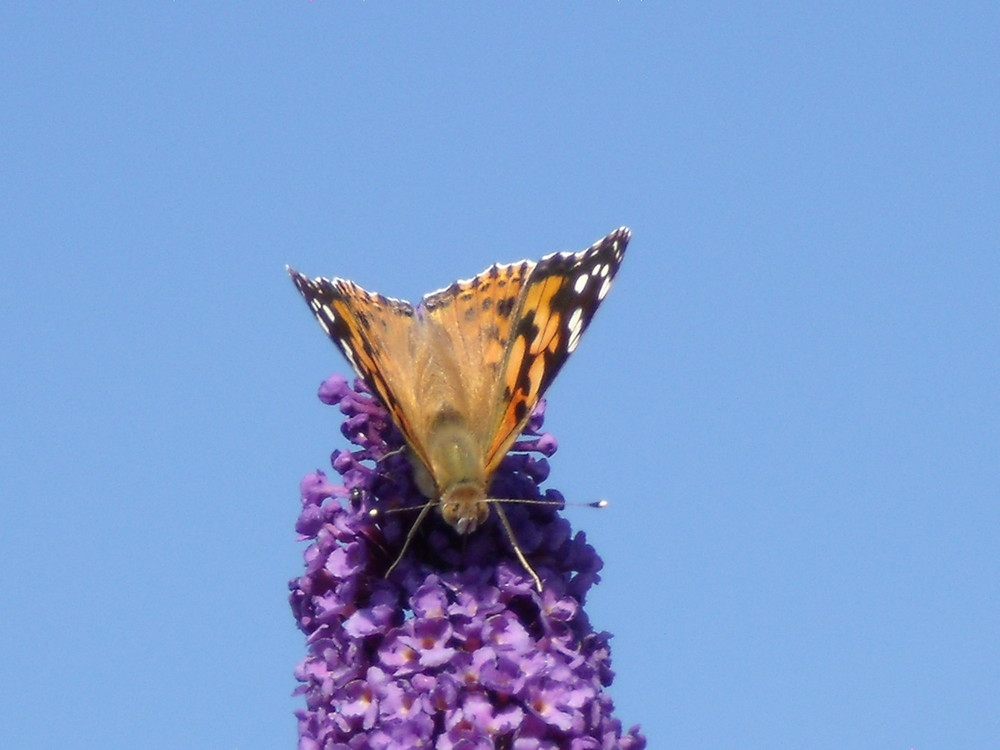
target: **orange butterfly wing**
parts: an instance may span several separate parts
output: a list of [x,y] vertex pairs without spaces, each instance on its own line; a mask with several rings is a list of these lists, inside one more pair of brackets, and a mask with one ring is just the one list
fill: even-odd
[[552,254],[539,261],[493,266],[475,277],[425,296],[418,306],[366,291],[352,282],[341,279],[311,279],[289,268],[290,275],[324,330],[378,396],[416,454],[429,467],[426,442],[442,414],[457,414],[480,444],[486,476],[490,477],[525,425],[537,403],[576,346],[616,274],[631,233],[623,227],[582,252]]
[[426,464],[427,456],[422,453],[418,415],[411,406],[417,403],[417,384],[412,375],[418,355],[414,332],[417,326],[414,307],[407,302],[368,292],[353,282],[343,279],[309,278],[289,267],[291,278],[312,310],[320,325],[341,351],[357,373],[374,391],[411,447]]
[[538,402],[577,345],[600,303],[606,295],[621,263],[630,235],[629,229],[622,227],[582,252],[551,254],[534,265],[520,293],[516,309],[510,314],[514,324],[508,341],[502,378],[496,383],[500,391],[496,399],[491,442],[486,453],[488,474],[496,468],[520,433]]

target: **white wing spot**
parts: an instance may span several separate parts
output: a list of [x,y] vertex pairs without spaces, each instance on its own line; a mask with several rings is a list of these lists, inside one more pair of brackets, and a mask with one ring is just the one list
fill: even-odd
[[598,293],[598,299],[602,301],[610,289],[611,283],[611,278],[605,278],[600,289]]
[[355,369],[357,369],[357,364],[353,352],[349,346],[343,346],[343,351],[347,358]]
[[582,309],[576,308],[571,315],[569,319],[568,324],[570,335],[567,347],[568,352],[573,352],[578,345],[582,332]]
[[577,294],[581,294],[586,287],[589,280],[589,276],[585,274],[578,276],[574,284],[574,290]]

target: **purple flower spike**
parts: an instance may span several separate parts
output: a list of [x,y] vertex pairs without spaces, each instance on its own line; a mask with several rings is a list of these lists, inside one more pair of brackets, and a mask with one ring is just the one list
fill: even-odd
[[405,555],[386,579],[426,498],[417,490],[399,433],[386,412],[359,380],[353,389],[342,376],[332,376],[320,387],[320,399],[345,414],[342,432],[357,448],[333,453],[332,464],[343,484],[332,485],[321,471],[306,476],[301,483],[302,510],[295,529],[308,544],[303,575],[290,581],[290,601],[298,626],[307,636],[308,654],[295,671],[306,706],[297,712],[300,748],[314,750],[349,748],[468,748],[640,750],[647,744],[636,726],[624,733],[605,688],[613,682],[607,633],[594,633],[582,606],[589,587],[598,581],[602,563],[582,533],[575,534],[556,511],[562,496],[537,486],[548,476],[548,458],[556,449],[555,439],[541,432],[545,404],[539,405],[514,449],[524,452],[507,456],[494,476],[490,497],[549,501],[540,504],[504,503],[504,508],[519,547],[542,581],[542,592],[518,560],[496,512],[470,536],[461,537],[432,510],[421,523]]

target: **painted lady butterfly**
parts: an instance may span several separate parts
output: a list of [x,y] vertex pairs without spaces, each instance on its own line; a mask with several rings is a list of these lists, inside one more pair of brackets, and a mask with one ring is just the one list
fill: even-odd
[[290,276],[328,335],[381,400],[406,439],[420,490],[434,502],[425,506],[409,533],[400,558],[430,506],[438,508],[445,521],[461,534],[469,534],[488,518],[490,504],[494,505],[519,558],[540,589],[540,581],[518,547],[502,507],[490,502],[488,491],[493,473],[524,427],[538,401],[574,349],[615,277],[631,234],[623,226],[581,253],[554,253],[539,260],[493,266],[473,278],[426,295],[418,305],[372,293],[345,279],[308,278],[289,267]]

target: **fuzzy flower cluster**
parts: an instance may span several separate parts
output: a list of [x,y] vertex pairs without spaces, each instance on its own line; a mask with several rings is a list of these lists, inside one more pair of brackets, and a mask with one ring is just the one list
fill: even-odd
[[562,749],[641,749],[647,744],[636,726],[624,734],[605,689],[612,681],[607,633],[594,633],[581,606],[602,565],[591,546],[555,512],[561,497],[552,490],[543,495],[537,486],[549,474],[545,457],[555,451],[555,439],[541,432],[542,408],[535,412],[523,438],[497,470],[490,492],[496,497],[551,500],[550,504],[508,503],[504,506],[519,545],[543,582],[541,593],[518,562],[496,513],[469,537],[458,536],[434,511],[423,520],[409,549],[388,578],[384,575],[394,561],[419,511],[407,509],[427,503],[416,487],[404,451],[402,438],[382,407],[358,381],[353,389],[343,377],[333,376],[321,385],[320,398],[346,415],[341,431],[358,449],[333,452],[332,463],[343,484],[332,484],[321,471],[305,476],[301,485],[303,507],[295,529],[308,542],[303,576],[292,580],[290,601],[298,626],[307,635],[308,654],[295,671],[306,706],[298,712],[300,750],[458,748]]

